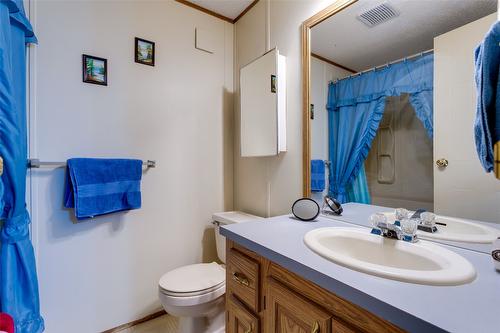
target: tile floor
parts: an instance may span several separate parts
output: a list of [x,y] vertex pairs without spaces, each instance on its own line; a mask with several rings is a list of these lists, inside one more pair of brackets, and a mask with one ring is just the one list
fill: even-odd
[[118,333],[178,333],[178,318],[168,315],[164,315],[150,321],[143,323],[121,331]]

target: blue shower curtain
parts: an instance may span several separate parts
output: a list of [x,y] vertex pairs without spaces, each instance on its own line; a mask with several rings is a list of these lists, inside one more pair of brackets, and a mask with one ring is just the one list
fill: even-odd
[[29,226],[30,220],[26,207],[25,197],[26,192],[27,150],[26,105],[26,44],[36,42],[32,28],[25,15],[22,0],[0,0],[0,154],[4,162],[4,171],[1,177],[0,188],[0,218],[3,224],[0,234],[0,311],[10,314],[15,320],[16,333],[35,333],[42,332],[44,328],[43,320],[40,315],[38,288],[34,252],[29,236]]
[[334,196],[342,203],[350,201],[369,203],[370,199],[363,164],[368,154],[385,109],[386,97],[391,96],[399,96],[404,93],[410,94],[410,102],[414,109],[417,117],[423,124],[429,136],[433,137],[433,54],[428,54],[412,60],[408,60],[391,65],[350,78],[330,83],[327,105],[329,113],[329,153],[331,162],[329,184],[330,194]]

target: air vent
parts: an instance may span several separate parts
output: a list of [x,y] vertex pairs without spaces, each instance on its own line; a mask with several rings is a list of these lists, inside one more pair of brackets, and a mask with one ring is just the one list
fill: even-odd
[[382,3],[376,6],[366,10],[359,14],[358,13],[357,19],[359,20],[369,27],[373,27],[396,17],[399,16],[399,12],[391,5],[387,2]]

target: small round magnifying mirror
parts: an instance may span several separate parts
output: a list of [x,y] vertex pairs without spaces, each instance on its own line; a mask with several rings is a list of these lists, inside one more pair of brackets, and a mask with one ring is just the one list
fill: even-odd
[[343,209],[340,203],[334,197],[330,196],[325,196],[324,200],[327,205],[331,210],[331,211],[337,215],[341,215],[343,211]]
[[311,221],[315,219],[319,214],[320,208],[316,201],[309,198],[301,198],[294,202],[292,206],[292,212],[295,217],[303,221]]

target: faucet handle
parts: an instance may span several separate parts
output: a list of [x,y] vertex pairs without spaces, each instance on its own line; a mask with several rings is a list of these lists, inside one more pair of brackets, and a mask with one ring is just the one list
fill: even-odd
[[395,216],[397,221],[402,221],[404,219],[408,218],[409,214],[409,211],[407,209],[403,208],[397,208],[395,211]]
[[419,219],[415,218],[411,218],[407,217],[408,218],[405,218],[401,221],[402,239],[406,241],[413,242],[417,241],[417,230],[419,222]]
[[387,224],[387,218],[385,214],[381,213],[375,213],[370,216],[370,222],[373,228],[379,228],[380,224]]
[[381,227],[387,228],[387,218],[385,214],[381,213],[376,213],[371,215],[369,219],[372,226],[372,230],[371,233],[375,234],[380,235],[382,234]]
[[428,212],[424,212],[420,215],[421,217],[422,223],[427,226],[432,228],[435,224],[436,215],[434,213]]

